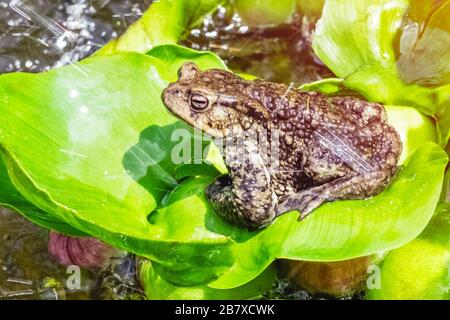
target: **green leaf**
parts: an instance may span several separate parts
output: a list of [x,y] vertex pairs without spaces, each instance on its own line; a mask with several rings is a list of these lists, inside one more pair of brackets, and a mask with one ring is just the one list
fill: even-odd
[[151,49],[147,54],[156,58],[161,61],[166,68],[166,74],[170,77],[167,79],[171,82],[174,82],[178,79],[177,74],[179,68],[185,61],[196,61],[200,63],[203,69],[212,69],[214,68],[227,69],[226,64],[213,53],[209,51],[198,51],[180,46],[174,45],[163,45],[161,46],[157,46]]
[[8,207],[15,210],[34,223],[43,227],[55,230],[61,233],[72,236],[84,236],[86,234],[72,227],[68,224],[39,209],[24,198],[13,185],[8,175],[7,170],[0,156],[0,205],[3,206]]
[[295,11],[297,3],[297,0],[235,0],[234,2],[237,11],[246,24],[250,26],[268,26],[277,25],[290,22]]
[[381,265],[379,288],[370,288],[367,292],[367,298],[373,300],[415,300],[419,299],[434,300],[450,299],[450,280],[449,276],[450,258],[450,205],[447,203],[438,205],[436,214],[426,228],[418,238],[398,249],[392,251],[386,256]]
[[325,1],[326,0],[317,0],[313,1],[307,0],[297,0],[297,9],[300,13],[309,17],[320,17]]
[[[226,271],[235,262],[232,250],[233,240],[226,235],[217,232],[216,228],[222,229],[227,228],[227,224],[218,218],[209,208],[207,201],[202,197],[205,186],[212,182],[214,178],[204,176],[192,178],[179,185],[162,199],[160,208],[151,214],[149,218],[150,223],[164,231],[165,240],[172,240],[174,244],[166,254],[173,257],[162,261],[153,262],[153,266],[163,278],[178,286],[193,286],[210,282]],[[191,260],[186,259],[182,256],[193,256]],[[178,241],[179,245],[175,245]]]
[[408,12],[408,18],[405,24],[404,29],[399,40],[398,49],[399,53],[398,64],[399,72],[402,79],[407,83],[413,83],[425,86],[439,86],[449,84],[450,80],[450,26],[449,22],[450,16],[450,2],[447,0],[432,1],[428,0],[410,0],[410,6]]
[[256,299],[261,298],[262,294],[270,289],[275,279],[275,268],[271,265],[255,279],[239,287],[232,289],[214,289],[207,286],[183,287],[178,287],[166,281],[158,274],[150,261],[146,260],[139,260],[139,275],[141,283],[148,298],[154,300],[227,300]]
[[[384,192],[370,199],[338,201],[323,205],[304,221],[298,221],[298,212],[291,212],[278,217],[273,224],[263,230],[250,232],[243,228],[227,224],[212,212],[203,194],[204,188],[211,182],[211,178],[197,178],[189,180],[175,189],[168,195],[163,208],[158,209],[154,224],[172,226],[181,220],[177,230],[171,229],[173,238],[186,237],[192,240],[199,240],[199,235],[205,239],[212,239],[214,235],[225,237],[233,241],[231,258],[232,266],[216,280],[210,283],[209,287],[222,289],[237,287],[256,277],[262,271],[276,258],[317,261],[336,261],[369,255],[401,246],[415,238],[426,226],[432,215],[439,198],[447,157],[445,151],[430,141],[417,148],[405,163],[395,180]],[[177,274],[159,265],[158,273],[170,282],[187,284],[192,280],[188,266],[179,267]],[[220,263],[221,256],[216,256],[215,260],[209,263]],[[193,219],[197,222],[193,224],[184,223]],[[203,274],[198,270],[199,275]]]
[[313,45],[315,52],[324,63],[340,78],[345,78],[364,66],[376,65],[382,68],[391,69],[395,64],[396,59],[393,44],[398,30],[402,23],[404,14],[408,7],[409,0],[380,0],[375,2],[370,0],[355,1],[351,0],[339,0],[335,1],[326,1],[321,18],[317,24]]
[[345,92],[345,90],[349,90],[345,86],[343,79],[335,78],[327,78],[304,84],[299,87],[300,90],[311,91],[317,91],[329,95],[353,95],[357,92],[353,91]]
[[388,118],[388,122],[395,127],[397,131],[400,135],[403,143],[402,153],[399,160],[399,164],[403,164],[406,159],[410,155],[420,146],[428,141],[438,142],[437,133],[433,121],[418,111],[412,108],[397,106],[385,106]]
[[[318,56],[338,77],[343,79],[345,86],[365,96],[368,100],[380,102],[389,105],[413,106],[423,113],[433,116],[437,120],[440,145],[446,145],[450,135],[450,88],[449,81],[450,60],[448,56],[450,45],[447,23],[450,16],[450,5],[441,3],[438,10],[430,11],[427,24],[422,27],[420,38],[411,39],[411,27],[404,15],[420,4],[416,1],[410,6],[410,0],[382,0],[374,2],[369,0],[354,1],[350,0],[338,0],[336,1],[326,1],[322,16],[318,23],[313,43],[313,48]],[[424,0],[419,6],[429,2]],[[396,56],[399,49],[400,57]]]
[[153,2],[150,7],[138,21],[129,27],[125,33],[118,39],[112,41],[98,51],[95,55],[105,55],[128,51],[144,53],[155,46],[167,44],[176,44],[184,37],[191,27],[195,26],[204,16],[218,7],[225,0],[162,0]]
[[[0,133],[1,151],[12,183],[25,198],[41,210],[81,231],[97,237],[112,245],[152,258],[157,262],[183,265],[187,261],[192,265],[199,264],[203,266],[208,257],[217,253],[227,252],[228,239],[215,237],[214,243],[200,243],[201,252],[194,251],[178,240],[165,236],[169,229],[148,223],[147,215],[154,210],[164,194],[178,184],[174,176],[178,164],[171,161],[171,153],[174,146],[186,144],[190,149],[193,145],[192,128],[171,115],[162,104],[161,97],[162,90],[174,76],[167,70],[176,70],[184,61],[164,62],[150,56],[133,53],[125,53],[112,56],[91,58],[80,63],[40,74],[9,74],[0,76],[0,111],[2,122]],[[202,69],[204,64],[221,68],[224,63],[214,55],[194,54],[189,50],[189,60],[196,62]],[[187,133],[187,138],[181,141],[172,139],[172,135],[177,129]],[[167,47],[167,52],[179,50],[182,57],[184,47]],[[222,259],[224,265],[231,263]]]
[[[219,0],[166,0],[153,3],[144,16],[135,23],[118,39],[112,41],[94,54],[98,56],[113,54],[113,53],[125,51],[145,52],[155,46],[162,44],[167,44],[176,43],[184,36],[188,29],[200,21],[204,15],[215,9],[223,1]],[[56,230],[67,235],[81,236],[86,234],[73,228],[69,225],[37,208],[20,195],[20,193],[12,186],[5,169],[0,185],[3,191],[0,195],[0,204],[14,208],[32,221],[44,227]],[[0,164],[0,169],[4,170],[4,165]],[[202,60],[208,62],[208,58]]]
[[176,168],[175,177],[177,180],[190,177],[201,176],[217,177],[222,173],[214,166],[206,162],[203,162],[198,164],[187,164],[181,165]]

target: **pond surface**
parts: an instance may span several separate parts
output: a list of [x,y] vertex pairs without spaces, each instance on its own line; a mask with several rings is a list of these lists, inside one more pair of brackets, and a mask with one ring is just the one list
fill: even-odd
[[0,73],[20,71],[29,72],[38,72],[75,62],[93,53],[113,38],[117,37],[133,22],[137,20],[148,6],[147,1],[115,0],[0,0]]
[[[0,0],[0,73],[18,72],[38,72],[73,63],[95,52],[110,40],[119,36],[129,25],[140,17],[151,1],[109,0]],[[0,299],[115,299],[142,298],[134,277],[134,258],[129,255],[111,262],[101,271],[82,270],[83,285],[79,290],[66,290],[64,286],[70,274],[67,269],[59,264],[48,252],[48,231],[34,225],[12,211],[0,208]],[[221,56],[234,71],[249,73],[269,80],[297,85],[333,75],[313,54],[311,43],[316,17],[296,16],[292,24],[263,29],[247,27],[231,8],[219,7],[215,13],[205,18],[202,24],[192,30],[182,44],[198,50],[211,50]],[[265,296],[269,298],[306,299],[318,298],[305,291],[300,291],[292,287],[286,280],[280,279],[274,285],[274,289]],[[126,283],[124,291],[124,278]]]

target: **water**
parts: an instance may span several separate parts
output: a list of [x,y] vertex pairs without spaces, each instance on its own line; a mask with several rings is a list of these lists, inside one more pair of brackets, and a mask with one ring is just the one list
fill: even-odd
[[295,85],[295,86],[333,76],[332,72],[316,57],[311,47],[315,24],[319,17],[297,15],[293,18],[293,23],[269,28],[251,28],[245,25],[237,13],[230,7],[220,7],[217,12],[205,18],[202,25],[191,30],[190,35],[181,43],[196,50],[210,50],[216,53],[224,59],[229,67],[235,71],[251,74],[272,81]]
[[[39,299],[39,290],[47,276],[62,282],[67,277],[66,269],[58,264],[48,253],[47,248],[47,231],[34,225],[13,212],[4,209],[0,209],[0,251],[0,298],[33,299]],[[76,292],[78,293],[68,294],[67,298],[85,299],[89,297],[87,292]],[[91,282],[92,275],[88,275],[87,279]]]
[[28,72],[38,72],[78,61],[96,51],[110,40],[117,37],[133,22],[137,20],[148,6],[148,1],[110,0],[0,0],[0,73],[21,71]]

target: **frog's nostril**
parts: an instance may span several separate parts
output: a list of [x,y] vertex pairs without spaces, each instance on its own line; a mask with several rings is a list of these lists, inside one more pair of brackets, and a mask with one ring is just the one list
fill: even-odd
[[178,88],[174,88],[169,86],[163,91],[162,98],[163,102],[166,106],[170,108],[171,106],[175,105],[177,100],[179,100],[180,97],[182,93],[182,90]]
[[170,88],[172,89],[168,89],[166,92],[167,94],[172,96],[176,96],[180,95],[181,91],[180,89],[176,88]]
[[163,95],[164,97],[168,97],[173,96],[177,94],[179,90],[175,88],[167,87],[167,88],[163,90]]

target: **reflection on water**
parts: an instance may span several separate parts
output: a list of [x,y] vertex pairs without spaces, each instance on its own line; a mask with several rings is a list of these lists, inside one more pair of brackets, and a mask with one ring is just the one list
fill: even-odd
[[0,0],[0,73],[17,71],[38,72],[77,61],[91,54],[109,41],[122,33],[129,25],[140,17],[150,1],[122,0]]
[[80,269],[75,265],[66,267],[58,263],[55,258],[48,253],[48,231],[41,228],[24,219],[19,215],[5,209],[0,209],[0,299],[43,299],[47,300],[68,299],[142,299],[143,295],[140,289],[135,276],[135,261],[132,255],[124,256],[120,254],[111,258],[101,270]]
[[[50,278],[54,280],[54,285],[63,283],[67,277],[66,268],[61,266],[48,254],[47,245],[48,232],[44,229],[40,228],[29,222],[17,214],[5,209],[0,209],[0,298],[38,299],[40,290]],[[84,299],[88,298],[88,292],[76,292],[72,293],[68,292],[66,296],[68,298]],[[86,271],[85,278],[86,283],[92,282],[94,275]]]

